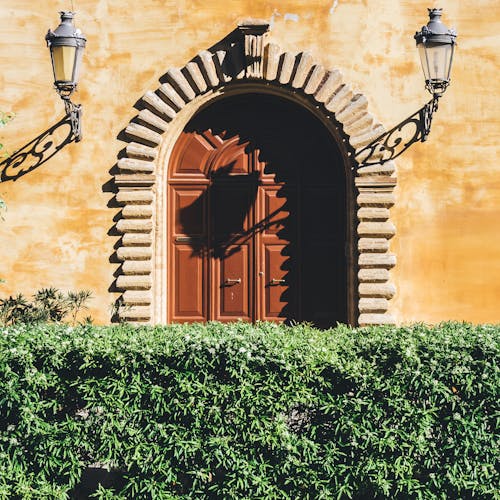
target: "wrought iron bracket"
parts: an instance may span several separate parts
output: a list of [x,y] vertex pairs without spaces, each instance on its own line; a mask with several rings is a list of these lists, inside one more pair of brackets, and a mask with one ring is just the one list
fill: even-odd
[[438,102],[440,96],[434,95],[432,100],[427,103],[421,110],[422,132],[421,142],[425,142],[430,132],[433,115],[438,109]]
[[80,104],[74,104],[69,97],[62,97],[65,105],[66,115],[70,119],[72,132],[75,141],[80,142],[82,138],[81,117],[82,119],[82,108]]
[[416,142],[425,142],[429,136],[434,112],[436,112],[438,108],[439,95],[435,94],[431,100],[415,113],[388,131],[382,134],[365,147],[355,153],[354,157],[358,168],[376,164],[382,164],[398,157]]

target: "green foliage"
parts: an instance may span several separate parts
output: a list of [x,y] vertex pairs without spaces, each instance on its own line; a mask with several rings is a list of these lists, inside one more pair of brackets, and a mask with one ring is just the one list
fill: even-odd
[[[8,113],[1,111],[0,112],[0,128],[4,127],[7,123],[13,119],[15,115],[12,113]],[[0,143],[0,151],[2,150],[3,146],[4,145]],[[2,156],[6,156],[4,153]]]
[[55,288],[51,287],[39,290],[33,296],[32,301],[29,301],[22,293],[15,296],[11,296],[5,299],[0,299],[0,325],[12,325],[20,323],[31,324],[42,322],[61,322],[69,315],[73,324],[75,324],[78,313],[83,309],[87,308],[86,303],[92,296],[92,292],[85,290],[64,294]]
[[211,323],[207,325],[173,325],[166,327],[72,327],[51,324],[17,325],[0,330],[0,498],[69,498],[88,466],[98,464],[122,475],[123,481],[114,488],[99,487],[95,498],[172,499],[176,498],[271,499],[414,498],[419,499],[498,498],[498,424],[500,327],[447,323],[434,328],[424,326],[351,329],[342,326],[328,331],[318,331],[305,324],[292,327],[264,323],[260,325]]
[[[4,126],[11,120],[15,117],[13,113],[8,113],[0,111],[0,129]],[[4,200],[0,197],[0,220],[4,220],[3,213],[7,210],[7,206]],[[4,144],[0,143],[0,159],[8,156],[8,153],[2,153],[3,145]],[[4,281],[0,279],[0,282]]]

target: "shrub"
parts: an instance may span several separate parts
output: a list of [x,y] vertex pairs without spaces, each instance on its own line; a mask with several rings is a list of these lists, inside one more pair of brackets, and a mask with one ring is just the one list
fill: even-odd
[[[86,302],[92,297],[92,293],[88,290],[84,290],[76,292],[69,292],[64,294],[55,288],[52,287],[39,290],[33,296],[33,300],[29,301],[22,293],[15,296],[10,296],[5,299],[0,299],[0,325],[11,325],[19,323],[31,324],[41,322],[61,322],[69,315],[73,324],[75,323],[78,313],[83,309],[87,309]],[[86,318],[85,321],[90,321],[90,318]]]
[[264,323],[257,325],[212,323],[207,325],[173,325],[166,327],[67,327],[59,325],[15,326],[0,330],[0,498],[67,498],[75,489],[88,467],[105,467],[121,475],[122,481],[107,489],[100,487],[95,496],[101,498],[219,498],[312,499],[353,498],[498,498],[498,451],[499,327],[446,323],[434,328],[424,326],[351,329],[343,326],[325,332],[302,325],[290,327]]

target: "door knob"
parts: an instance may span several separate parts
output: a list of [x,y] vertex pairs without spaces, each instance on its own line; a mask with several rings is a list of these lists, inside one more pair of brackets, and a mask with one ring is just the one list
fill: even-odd
[[237,284],[241,283],[241,279],[240,278],[234,279],[227,278],[225,281],[225,284]]
[[281,284],[285,284],[285,279],[277,279],[273,278],[272,280],[271,278],[271,283],[272,285]]

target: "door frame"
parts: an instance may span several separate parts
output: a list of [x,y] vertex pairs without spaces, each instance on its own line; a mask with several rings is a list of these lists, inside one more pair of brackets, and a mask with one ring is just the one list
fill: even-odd
[[139,107],[143,108],[124,130],[129,142],[118,159],[113,180],[116,187],[115,203],[120,209],[114,218],[116,231],[111,233],[120,235],[111,261],[121,263],[114,274],[115,280],[111,288],[119,292],[115,320],[157,324],[166,322],[166,305],[169,294],[166,282],[167,265],[166,252],[166,176],[171,150],[184,127],[196,113],[215,99],[246,92],[275,94],[307,108],[323,123],[339,146],[345,161],[348,227],[348,301],[349,321],[351,325],[396,324],[390,310],[390,300],[396,293],[388,272],[396,263],[396,256],[390,252],[389,243],[396,231],[388,209],[395,204],[396,168],[392,161],[361,167],[355,161],[356,154],[382,134],[385,128],[367,111],[367,99],[342,81],[342,74],[337,70],[327,70],[307,52],[294,53],[283,51],[278,44],[266,42],[269,24],[250,21],[239,26],[240,38],[226,38],[212,51],[203,51],[181,69],[173,68],[168,71],[156,92],[147,91]]

